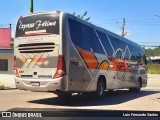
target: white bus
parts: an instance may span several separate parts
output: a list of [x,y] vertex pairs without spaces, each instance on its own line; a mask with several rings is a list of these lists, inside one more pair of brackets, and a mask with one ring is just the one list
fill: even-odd
[[106,89],[107,90],[122,89],[126,88],[132,91],[140,91],[141,87],[145,87],[147,85],[146,60],[145,54],[143,49],[137,44],[133,42],[111,32],[87,22],[72,15],[71,14],[59,11],[43,13],[36,13],[30,14],[26,16],[21,16],[18,20],[16,26],[16,30],[14,44],[14,62],[15,82],[17,89],[23,89],[33,91],[50,91],[58,95],[59,97],[64,96],[68,96],[74,93],[80,93],[93,92],[99,97],[103,96]]

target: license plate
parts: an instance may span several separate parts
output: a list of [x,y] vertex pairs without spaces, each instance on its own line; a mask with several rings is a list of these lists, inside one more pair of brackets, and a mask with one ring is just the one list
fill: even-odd
[[33,86],[40,86],[40,82],[31,82],[29,83]]

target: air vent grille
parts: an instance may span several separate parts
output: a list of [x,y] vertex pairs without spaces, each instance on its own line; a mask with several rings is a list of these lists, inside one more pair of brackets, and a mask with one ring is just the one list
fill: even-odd
[[34,43],[30,44],[20,44],[18,47],[18,51],[19,49],[20,53],[39,53],[48,52],[52,52],[53,51],[55,47],[55,43]]

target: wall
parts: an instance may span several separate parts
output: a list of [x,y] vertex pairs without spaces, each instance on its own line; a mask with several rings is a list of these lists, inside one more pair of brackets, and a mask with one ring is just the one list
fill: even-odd
[[14,57],[13,53],[0,53],[0,59],[8,59],[8,71],[0,71],[0,84],[3,85],[13,88],[15,88],[14,77]]

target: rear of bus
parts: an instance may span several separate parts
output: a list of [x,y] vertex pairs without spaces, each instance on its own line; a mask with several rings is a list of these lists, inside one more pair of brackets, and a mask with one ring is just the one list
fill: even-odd
[[16,87],[19,89],[24,89],[32,91],[50,91],[63,90],[65,89],[65,85],[64,81],[65,77],[65,64],[64,57],[62,54],[62,40],[60,19],[61,13],[57,11],[58,12],[48,13],[42,13],[32,14],[24,17],[20,17],[18,21],[17,21],[15,38],[14,43],[14,63],[15,81]]

